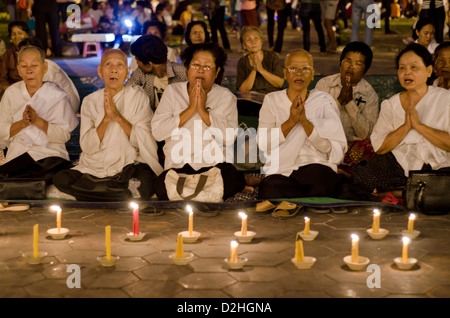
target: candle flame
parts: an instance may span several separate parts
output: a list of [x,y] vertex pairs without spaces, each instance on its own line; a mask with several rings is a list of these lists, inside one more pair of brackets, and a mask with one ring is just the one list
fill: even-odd
[[57,211],[61,210],[60,206],[54,205],[50,207],[51,210],[55,212],[59,212]]
[[377,209],[374,209],[373,211],[374,215],[378,216],[380,213],[381,212]]
[[246,217],[246,214],[243,212],[239,212],[239,216],[242,218]]
[[409,238],[405,236],[405,237],[402,238],[403,243],[405,244],[409,244],[410,240]]
[[355,234],[351,234],[351,237],[353,241],[359,241],[359,236]]
[[410,214],[409,218],[410,220],[414,220],[416,218],[415,214]]
[[134,202],[130,202],[130,207],[134,209],[138,208],[140,206],[138,204]]
[[311,220],[307,217],[304,217],[305,222]]
[[235,241],[231,241],[231,247],[233,247],[234,248],[238,246],[238,243]]
[[193,213],[192,207],[189,205],[187,205],[186,208],[187,212],[192,213]]

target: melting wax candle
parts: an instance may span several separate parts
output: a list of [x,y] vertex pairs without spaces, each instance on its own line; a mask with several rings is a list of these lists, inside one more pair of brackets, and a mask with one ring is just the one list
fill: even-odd
[[402,254],[402,263],[407,263],[408,257],[408,246],[410,242],[410,239],[407,237],[403,237],[402,239],[403,243]]
[[351,256],[351,261],[354,263],[358,263],[359,256],[358,255],[358,247],[359,239],[358,235],[354,234],[351,235],[352,239],[352,243]]
[[131,201],[130,206],[133,210],[133,234],[135,235],[139,235],[139,205],[136,203]]
[[247,235],[247,220],[248,216],[243,212],[239,212],[239,216],[240,215],[242,219],[241,230],[241,235],[243,236]]
[[373,214],[374,212],[373,217],[372,232],[375,233],[379,233],[380,223],[380,213],[378,209],[374,209]]

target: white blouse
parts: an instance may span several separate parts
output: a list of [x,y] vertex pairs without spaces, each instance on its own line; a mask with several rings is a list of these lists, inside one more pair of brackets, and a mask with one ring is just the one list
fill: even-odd
[[[412,128],[405,137],[392,151],[396,159],[405,171],[407,177],[410,170],[420,170],[424,164],[430,164],[433,169],[437,169],[450,166],[450,153],[433,145],[422,135]],[[417,103],[416,108],[420,121],[427,126],[450,133],[450,91],[438,87],[428,86],[428,90],[424,97]],[[400,92],[389,99],[382,102],[380,114],[371,136],[371,141],[375,152],[379,149],[389,133],[399,128],[405,121],[405,112],[401,104],[400,97]]]
[[180,82],[171,84],[166,88],[152,120],[152,133],[157,141],[165,140],[164,152],[165,156],[164,169],[180,168],[189,163],[195,171],[204,167],[213,166],[222,162],[232,162],[230,156],[233,151],[233,144],[238,126],[237,100],[235,95],[227,88],[214,84],[207,95],[206,108],[208,110],[211,123],[210,128],[205,124],[197,112],[179,129],[180,115],[189,106],[188,82]]
[[311,90],[305,104],[306,115],[308,119],[315,126],[312,134],[308,137],[302,126],[298,123],[289,133],[286,137],[282,134],[281,125],[289,118],[291,103],[285,90],[268,93],[265,98],[259,115],[258,138],[258,146],[264,153],[266,162],[263,169],[265,174],[281,174],[287,176],[300,167],[310,164],[321,164],[329,167],[337,172],[337,165],[341,163],[347,148],[347,140],[339,116],[339,111],[333,97],[326,93],[316,89]]
[[129,138],[118,123],[113,121],[109,123],[101,142],[98,136],[97,129],[104,117],[104,89],[100,89],[84,98],[81,110],[80,145],[82,151],[79,162],[73,169],[102,178],[120,173],[126,165],[131,164],[136,161],[148,164],[153,171],[158,175],[162,172],[162,168],[158,162],[157,153],[157,145],[151,133],[150,123],[153,114],[149,106],[148,96],[140,86],[125,86],[113,98],[117,108],[121,114],[133,127]]

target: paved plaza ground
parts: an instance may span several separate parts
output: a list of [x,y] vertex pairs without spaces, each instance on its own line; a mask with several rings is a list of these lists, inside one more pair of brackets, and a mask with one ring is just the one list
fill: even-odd
[[[196,243],[184,243],[184,251],[193,254],[193,259],[186,265],[175,265],[169,257],[176,249],[177,233],[188,230],[187,212],[176,208],[160,210],[155,213],[141,212],[140,217],[140,230],[146,234],[142,241],[130,241],[125,235],[132,230],[132,214],[130,209],[106,209],[93,206],[62,208],[62,226],[71,230],[63,240],[53,240],[46,231],[55,227],[55,214],[49,211],[50,201],[47,205],[36,205],[23,212],[0,211],[0,298],[171,298],[171,302],[165,303],[165,313],[176,313],[179,306],[199,298],[221,300],[256,298],[258,302],[270,304],[282,313],[274,298],[450,298],[450,215],[428,216],[418,212],[414,228],[422,233],[409,244],[409,257],[417,259],[417,264],[409,270],[400,270],[393,259],[402,255],[402,230],[406,229],[410,211],[388,208],[381,210],[381,227],[390,231],[383,240],[374,240],[367,235],[366,229],[371,228],[373,206],[351,208],[348,214],[317,214],[303,208],[296,217],[285,220],[274,219],[270,214],[248,213],[248,230],[257,233],[251,243],[243,243],[238,246],[238,255],[248,260],[242,269],[230,270],[223,259],[230,256],[230,241],[235,239],[234,232],[240,231],[241,221],[238,215],[239,209],[230,209],[194,215],[194,230],[202,234]],[[401,41],[410,34],[384,35],[383,29],[374,31],[374,60],[368,75],[395,75],[394,55],[405,45]],[[304,229],[304,216],[311,218],[311,230],[320,232],[314,241],[304,241],[304,255],[316,258],[316,262],[311,269],[299,269],[290,261],[294,257],[296,233]],[[72,76],[95,76],[99,58],[55,60]],[[314,29],[313,28],[311,50],[318,75],[329,75],[339,71],[339,54],[320,57]],[[342,259],[351,253],[351,237],[353,233],[359,235],[359,255],[369,258],[370,270],[352,271]],[[21,254],[33,250],[33,227],[39,223],[38,250],[48,253],[41,264],[29,265]],[[105,228],[111,226],[111,253],[120,257],[114,267],[103,267],[97,261],[97,257],[105,254]],[[291,49],[302,47],[301,32],[291,29],[289,24],[287,29],[281,59]],[[225,76],[235,76],[235,66],[240,56],[238,39],[229,32],[233,51],[226,69]],[[288,301],[290,312],[300,314],[303,310],[294,306],[299,300]],[[80,282],[80,287],[69,288],[76,282]],[[373,307],[366,310],[374,311],[382,309]],[[317,311],[323,310],[317,302]],[[148,307],[149,316],[154,307]],[[349,306],[345,312],[353,312]]]

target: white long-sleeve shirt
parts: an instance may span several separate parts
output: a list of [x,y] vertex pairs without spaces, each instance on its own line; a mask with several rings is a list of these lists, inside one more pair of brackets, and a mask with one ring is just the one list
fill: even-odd
[[[6,162],[10,161],[23,154],[27,153],[36,161],[49,157],[54,156],[69,160],[69,156],[65,144],[70,138],[70,134],[77,126],[79,122],[70,104],[68,95],[56,84],[52,82],[44,82],[42,87],[31,98],[28,92],[24,81],[19,81],[8,87],[3,96],[0,105],[0,140],[3,140],[8,146],[8,150],[6,158]],[[10,129],[12,124],[22,119],[26,105],[30,105],[36,111],[37,115],[48,122],[47,134],[33,124],[23,129],[14,136],[10,137]]]
[[78,112],[80,104],[80,99],[79,94],[74,84],[65,71],[54,62],[51,60],[45,59],[48,64],[48,69],[43,78],[44,81],[50,81],[55,83],[59,86],[68,94],[71,105],[75,113]]
[[96,130],[104,118],[104,89],[99,90],[85,97],[81,109],[80,144],[82,151],[78,165],[73,168],[83,173],[88,173],[97,177],[102,178],[120,173],[126,165],[131,164],[136,161],[148,164],[153,171],[158,175],[162,172],[162,168],[158,162],[157,153],[157,145],[151,133],[151,120],[153,114],[149,106],[148,96],[140,86],[126,86],[112,98],[121,114],[132,126],[130,138],[117,122],[111,121],[105,132],[104,137],[101,142]]
[[299,122],[285,138],[280,126],[289,118],[292,103],[287,96],[287,90],[273,92],[266,95],[259,115],[258,136],[258,146],[264,153],[266,161],[263,170],[266,175],[279,174],[287,176],[300,167],[310,164],[321,164],[329,167],[337,172],[337,165],[341,163],[347,148],[347,140],[340,120],[336,102],[328,93],[312,89],[305,103],[306,118],[315,126],[313,131],[309,137]]
[[[165,140],[164,152],[165,156],[164,169],[183,167],[187,162],[195,170],[227,161],[228,155],[232,152],[232,148],[235,137],[231,132],[238,128],[237,98],[228,89],[215,84],[207,94],[206,109],[208,110],[211,123],[210,128],[203,122],[198,111],[179,129],[180,115],[189,106],[189,97],[187,88],[188,82],[172,83],[167,87],[152,120],[152,132],[157,141]],[[208,132],[215,135],[210,136]]]
[[[430,164],[433,169],[438,169],[444,167],[450,167],[450,153],[433,145],[422,135],[412,128],[401,142],[391,151],[405,172],[406,177],[410,170],[420,170],[425,163]],[[416,108],[420,121],[427,126],[450,133],[450,91],[438,87],[428,86],[428,90],[424,97],[417,103]],[[371,136],[371,141],[375,152],[379,149],[389,133],[399,128],[405,121],[405,112],[401,104],[400,98],[400,94],[396,94],[389,99],[382,102],[380,114]]]

